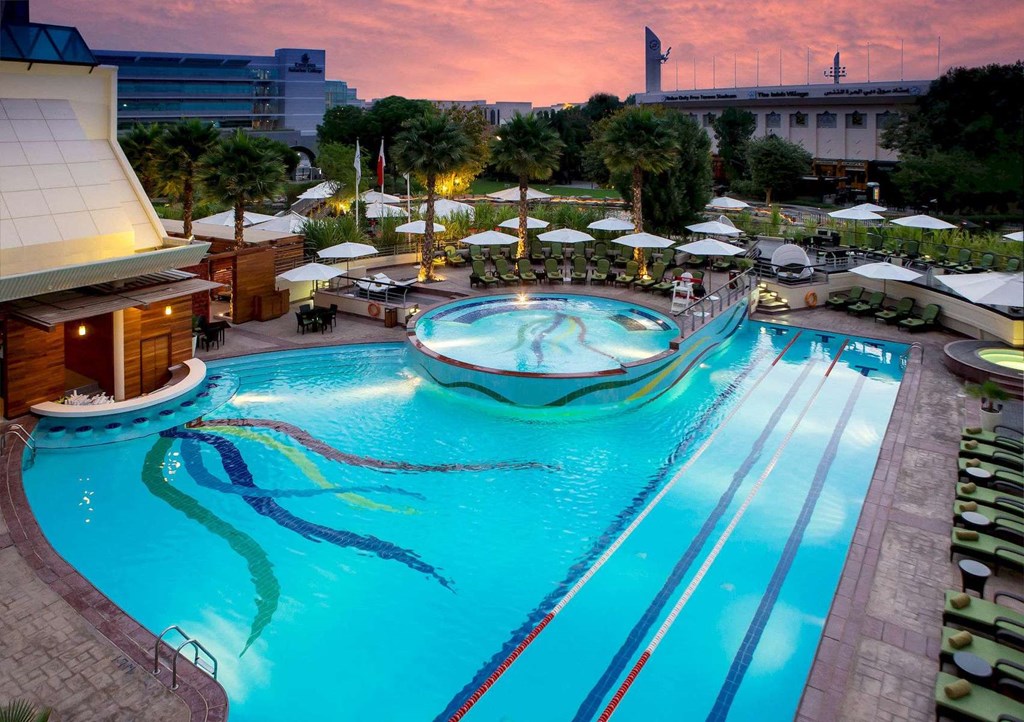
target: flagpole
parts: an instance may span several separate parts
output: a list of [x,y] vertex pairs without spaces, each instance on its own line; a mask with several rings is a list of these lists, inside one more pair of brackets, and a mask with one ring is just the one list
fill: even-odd
[[356,180],[355,197],[355,225],[357,231],[359,227],[359,201],[361,174],[361,162],[359,142],[357,138],[354,162]]

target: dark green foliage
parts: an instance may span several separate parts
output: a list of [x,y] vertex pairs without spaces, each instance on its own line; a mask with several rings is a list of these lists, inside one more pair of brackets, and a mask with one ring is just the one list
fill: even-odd
[[287,144],[281,141],[259,136],[255,136],[253,140],[266,151],[279,157],[284,167],[288,177],[292,177],[299,163],[299,155]]
[[164,128],[157,124],[141,124],[135,123],[127,133],[119,137],[118,141],[129,162],[133,168],[147,194],[152,197],[156,194],[158,183],[157,163],[161,153],[160,142],[164,132]]
[[801,177],[810,172],[812,157],[802,146],[776,136],[768,136],[748,141],[747,159],[753,184],[765,194],[767,204],[771,204],[773,198],[785,198],[794,191]]
[[1024,63],[1019,61],[1011,65],[992,65],[976,68],[953,68],[932,83],[928,93],[918,98],[913,109],[883,135],[883,146],[901,152],[901,167],[892,178],[910,202],[923,203],[935,197],[939,209],[947,212],[996,209],[1001,210],[1024,202]]
[[727,179],[731,181],[747,177],[748,169],[746,154],[748,143],[756,127],[756,116],[751,112],[737,108],[729,107],[711,122],[718,144],[718,155],[722,158]]
[[159,183],[161,191],[181,201],[184,237],[192,237],[193,208],[195,203],[195,187],[203,156],[219,142],[220,132],[212,124],[194,120],[187,120],[168,126],[159,141],[156,164],[159,174]]
[[38,712],[33,705],[26,701],[22,700],[15,700],[0,708],[0,722],[47,722],[51,713],[50,708],[45,708]]

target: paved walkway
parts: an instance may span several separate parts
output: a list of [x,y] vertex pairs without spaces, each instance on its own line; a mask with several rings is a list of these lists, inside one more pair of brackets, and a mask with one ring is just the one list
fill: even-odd
[[[765,320],[907,342],[918,341],[924,346],[923,362],[911,362],[900,392],[873,481],[798,714],[800,722],[831,720],[931,720],[943,590],[956,585],[959,577],[947,557],[959,428],[977,421],[977,402],[964,396],[961,382],[942,367],[942,346],[955,336],[942,332],[928,332],[911,337],[892,328],[818,308]],[[121,623],[128,629],[127,642],[143,637],[132,620],[111,621],[116,610],[99,594],[61,588],[62,560],[19,528],[12,533],[5,522],[18,514],[4,463],[0,465],[0,700],[16,696],[58,706],[53,720],[197,720],[195,699],[189,699],[194,712],[139,666],[137,644],[132,660],[110,641]],[[252,322],[229,330],[226,344],[200,356],[207,359],[316,345],[403,340],[404,328],[385,329],[379,321],[340,315],[334,333],[299,335],[290,314],[270,322]],[[659,310],[668,310],[669,300],[620,288],[568,286],[561,290],[635,299]],[[468,270],[446,271],[448,279],[434,287],[468,295]],[[1005,572],[989,581],[990,590],[1019,587],[1022,579]],[[211,712],[209,719],[222,718],[223,708]]]

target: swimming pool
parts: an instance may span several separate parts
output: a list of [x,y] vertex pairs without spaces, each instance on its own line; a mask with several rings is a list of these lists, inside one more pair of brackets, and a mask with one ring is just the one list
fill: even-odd
[[45,534],[61,554],[122,608],[154,632],[177,623],[216,653],[236,721],[315,716],[340,720],[595,720],[656,637],[661,640],[615,712],[615,720],[657,720],[670,713],[696,719],[792,719],[816,648],[898,388],[904,346],[766,324],[744,323],[718,338],[666,394],[628,405],[526,408],[451,393],[410,370],[406,346],[385,344],[267,354],[211,364],[211,372],[238,378],[238,392],[202,422],[103,446],[41,451],[23,477],[27,496]]

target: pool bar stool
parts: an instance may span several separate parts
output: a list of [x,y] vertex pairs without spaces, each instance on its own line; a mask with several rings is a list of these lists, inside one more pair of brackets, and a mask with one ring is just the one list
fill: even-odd
[[170,625],[157,637],[154,647],[154,661],[153,672],[154,676],[158,676],[160,671],[159,660],[160,643],[171,645],[164,640],[165,635],[173,631],[185,639],[174,650],[171,668],[171,689],[177,689],[177,662],[184,648],[190,646],[193,651],[192,664],[217,680],[218,662],[214,655],[194,638],[190,637],[177,625]]

